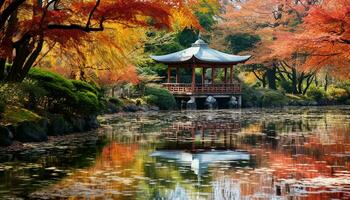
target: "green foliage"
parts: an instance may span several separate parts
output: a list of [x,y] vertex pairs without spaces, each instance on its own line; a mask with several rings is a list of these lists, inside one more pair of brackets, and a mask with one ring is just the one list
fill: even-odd
[[146,103],[152,105],[156,105],[158,100],[158,97],[154,95],[146,95],[148,96],[144,96],[143,99]]
[[189,47],[198,39],[198,35],[197,31],[193,30],[194,29],[185,28],[184,30],[179,33],[177,37],[180,45],[182,45],[184,47]]
[[229,46],[228,45],[228,50],[233,53],[235,54],[240,52],[249,50],[255,47],[256,44],[261,41],[260,37],[257,35],[253,35],[246,33],[237,33],[239,34],[230,35],[225,38],[225,39]]
[[5,124],[14,124],[19,123],[25,121],[36,121],[40,119],[41,117],[35,113],[29,110],[15,106],[12,106],[5,110],[5,111],[3,115],[2,123]]
[[196,12],[195,14],[198,19],[199,22],[201,26],[205,29],[209,31],[213,29],[211,28],[217,23],[215,19],[214,18],[214,14],[210,12],[206,13],[200,12]]
[[242,96],[242,106],[245,107],[255,107],[260,106],[260,100],[262,95],[258,90],[253,87],[249,87],[248,85],[244,84],[242,86],[243,93]]
[[345,103],[349,98],[349,94],[347,90],[343,88],[331,87],[327,90],[327,92],[328,100],[332,102],[339,103]]
[[112,97],[114,98],[110,98],[109,101],[110,102],[119,108],[123,107],[124,106],[124,102],[120,99],[116,97]]
[[82,81],[72,80],[67,79],[55,73],[48,71],[37,69],[32,69],[29,73],[28,78],[36,84],[35,88],[40,88],[46,92],[45,96],[48,100],[48,110],[53,113],[72,114],[83,115],[98,114],[101,110],[103,105],[102,96],[100,92],[100,89],[95,86]]
[[242,99],[243,107],[275,107],[284,106],[288,104],[288,99],[285,95],[280,92],[275,90],[265,89],[260,89],[262,88],[257,89],[253,87],[249,87],[248,85],[244,84],[243,86],[243,90]]
[[80,90],[81,91],[90,91],[96,94],[99,94],[99,88],[96,87],[98,86],[95,86],[86,82],[78,80],[71,80],[71,81],[76,89]]
[[[149,102],[157,106],[162,110],[167,110],[174,109],[176,106],[176,102],[174,97],[168,90],[158,87],[152,87],[148,86],[145,90],[145,95],[148,96],[145,100],[146,102],[150,101]],[[148,97],[148,101],[147,99]]]
[[327,100],[327,96],[326,92],[322,89],[320,88],[312,87],[307,91],[306,96],[315,101],[319,104],[324,104]]
[[272,90],[266,90],[262,92],[264,93],[263,94],[261,100],[261,105],[265,107],[277,107],[284,106],[288,104],[288,100],[285,95],[279,92],[280,91]]
[[286,80],[281,80],[280,83],[280,85],[285,92],[288,93],[293,93],[293,87],[291,82]]
[[22,100],[22,105],[23,103],[25,107],[29,109],[37,109],[39,102],[44,100],[44,99],[48,92],[43,88],[39,86],[34,81],[26,80],[22,83],[22,91],[25,95],[26,93],[27,98],[23,99]]

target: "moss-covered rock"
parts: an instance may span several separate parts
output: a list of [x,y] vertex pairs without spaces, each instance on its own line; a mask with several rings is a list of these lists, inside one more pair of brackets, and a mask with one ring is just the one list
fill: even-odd
[[8,124],[17,124],[26,121],[36,121],[42,118],[37,114],[29,110],[15,106],[11,106],[6,109],[3,115],[3,119],[1,120],[1,124],[5,125]]
[[25,121],[18,124],[15,129],[14,135],[14,139],[21,142],[40,142],[45,141],[49,138],[47,137],[48,125],[48,121],[45,119],[41,119],[37,121]]
[[87,130],[91,130],[96,129],[100,127],[100,125],[97,119],[97,116],[92,115],[88,115],[90,116],[85,117],[86,125],[85,129]]
[[87,131],[87,130],[86,126],[87,127],[85,119],[81,117],[70,117],[69,121],[72,125],[74,133],[75,132],[82,132]]

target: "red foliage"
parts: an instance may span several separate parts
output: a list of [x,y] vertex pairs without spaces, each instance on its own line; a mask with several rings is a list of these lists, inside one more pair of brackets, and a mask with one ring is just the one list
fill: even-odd
[[125,69],[122,69],[118,71],[104,71],[98,72],[98,78],[99,76],[98,82],[103,85],[111,85],[121,83],[130,83],[137,84],[139,81],[137,72],[135,66],[130,66]]
[[304,22],[299,30],[295,33],[280,35],[275,44],[276,54],[277,56],[290,57],[296,54],[303,55],[305,56],[305,61],[302,67],[306,70],[315,70],[326,69],[336,75],[347,78],[350,77],[350,0],[325,0],[321,5],[312,7],[308,15],[304,18]]

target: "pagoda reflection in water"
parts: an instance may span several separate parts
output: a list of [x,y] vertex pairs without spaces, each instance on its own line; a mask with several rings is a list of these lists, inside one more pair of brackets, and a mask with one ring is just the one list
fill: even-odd
[[168,141],[173,145],[168,145],[165,150],[182,150],[194,152],[212,150],[235,150],[235,139],[240,131],[241,130],[241,126],[239,118],[239,115],[235,116],[231,118],[223,118],[217,119],[209,114],[210,115],[204,116],[190,116],[187,121],[177,121],[173,123],[167,128],[163,129],[163,135],[167,141]]
[[190,166],[192,171],[197,175],[199,180],[201,175],[207,171],[209,166],[219,162],[246,161],[250,161],[250,156],[247,152],[236,150],[234,142],[235,134],[240,133],[240,122],[237,117],[233,118],[224,118],[216,119],[209,115],[201,119],[202,117],[194,117],[185,122],[178,121],[173,123],[171,126],[163,130],[167,141],[173,145],[166,145],[166,148],[160,148],[151,154],[152,157],[156,157],[173,160],[181,165]]

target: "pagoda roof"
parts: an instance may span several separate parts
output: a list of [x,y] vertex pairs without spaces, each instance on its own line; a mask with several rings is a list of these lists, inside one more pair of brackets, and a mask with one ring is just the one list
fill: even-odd
[[217,50],[210,48],[207,43],[205,43],[202,39],[198,39],[195,43],[192,44],[192,47],[173,53],[165,55],[157,56],[152,55],[151,58],[159,62],[167,64],[186,63],[204,63],[211,64],[209,63],[222,64],[234,64],[243,63],[250,59],[251,55],[242,56],[229,54],[221,52]]

